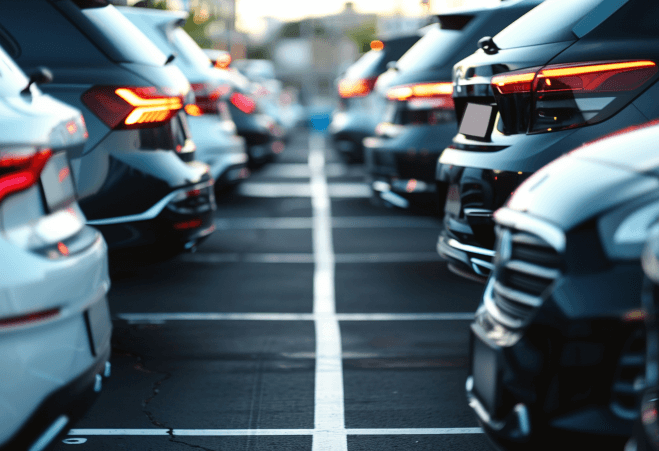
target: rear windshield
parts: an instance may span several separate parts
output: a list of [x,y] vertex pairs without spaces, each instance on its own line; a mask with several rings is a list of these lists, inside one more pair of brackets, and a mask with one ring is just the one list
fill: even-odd
[[384,49],[378,51],[370,50],[352,65],[349,68],[346,72],[346,78],[356,79],[357,78],[367,78],[374,77],[383,73],[386,69],[387,63],[398,60],[413,44],[419,40],[420,36],[410,36],[385,42]]
[[397,67],[399,71],[421,71],[442,66],[450,62],[455,51],[447,51],[447,49],[454,49],[457,51],[465,43],[461,42],[464,34],[463,31],[455,30],[441,29],[438,25],[429,31],[398,60]]
[[212,63],[206,54],[199,46],[188,34],[185,30],[180,27],[175,27],[170,33],[170,38],[178,51],[179,55],[191,64],[197,67],[204,68],[208,68],[212,66]]
[[95,26],[104,37],[106,42],[94,42],[101,47],[113,46],[113,50],[105,52],[112,56],[118,54],[121,61],[157,66],[161,66],[165,64],[167,57],[132,23],[113,6],[83,9],[83,13]]
[[[573,33],[573,29],[587,14],[600,5],[604,6],[612,0],[545,0],[544,2],[507,27],[494,37],[494,41],[498,47],[503,49],[537,45],[557,42],[577,40],[577,36]],[[616,3],[622,3],[617,0]]]
[[28,80],[21,70],[8,56],[1,48],[0,50],[0,96],[4,97],[17,95],[21,91],[27,86]]

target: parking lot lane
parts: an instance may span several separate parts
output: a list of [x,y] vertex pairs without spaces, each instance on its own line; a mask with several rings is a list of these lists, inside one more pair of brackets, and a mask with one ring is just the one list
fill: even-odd
[[311,199],[302,197],[284,198],[271,198],[245,197],[240,195],[236,192],[218,196],[216,200],[217,206],[217,210],[215,214],[216,218],[224,218],[259,217],[263,218],[296,217],[311,217]]
[[103,428],[248,429],[313,429],[314,393],[314,330],[312,322],[193,321],[172,323],[140,325],[116,321],[113,340],[113,375],[107,382],[98,400],[83,420],[76,424],[76,428]]
[[[336,253],[360,252],[365,253],[400,252],[426,252],[436,255],[436,244],[438,229],[429,228],[398,227],[394,228],[382,228],[366,229],[357,231],[345,228],[338,228],[333,231],[334,241],[334,248]],[[438,254],[436,260],[440,260]]]
[[433,214],[416,211],[412,212],[394,207],[389,207],[385,206],[380,203],[374,203],[368,198],[347,199],[345,198],[336,198],[332,200],[332,214],[334,218],[345,216],[388,216],[413,217],[415,216],[436,218]]
[[54,451],[81,451],[85,450],[102,451],[176,451],[196,449],[202,451],[310,451],[312,436],[274,436],[230,437],[156,436],[92,436],[85,437],[86,441],[79,446],[68,445],[61,442],[54,447]]
[[489,451],[492,449],[488,444],[487,440],[483,434],[471,434],[467,435],[415,435],[393,436],[348,436],[349,451],[397,450],[431,451],[444,450]]
[[223,230],[213,234],[198,248],[197,253],[210,253],[214,252],[233,253],[312,253],[311,229],[297,229],[277,230],[259,229],[235,230]]
[[146,312],[266,312],[289,313],[311,313],[313,303],[313,263],[239,263],[231,262],[215,264],[193,263],[175,259],[159,265],[153,265],[115,275],[109,297],[111,313]]
[[344,264],[336,263],[336,293],[337,313],[379,313],[474,312],[478,306],[483,289],[483,285],[459,278],[449,272],[444,262],[426,262],[412,263]]
[[468,321],[426,321],[404,322],[341,322],[344,352],[346,428],[460,428],[477,426],[471,410],[467,407],[464,392],[464,382],[467,376],[468,358]]

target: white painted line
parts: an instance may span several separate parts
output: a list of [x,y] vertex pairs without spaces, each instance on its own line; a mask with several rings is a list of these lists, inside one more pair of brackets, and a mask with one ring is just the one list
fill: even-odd
[[[311,174],[308,164],[282,163],[275,163],[267,166],[259,171],[259,176],[278,178],[310,178]],[[364,172],[363,168],[350,168],[342,164],[335,163],[325,165],[325,170],[327,177],[337,177],[350,175],[359,176],[363,176]]]
[[[311,188],[309,184],[305,183],[281,183],[259,182],[243,182],[238,188],[238,193],[243,196],[250,197],[312,197]],[[334,183],[329,186],[328,190],[330,197],[337,198],[369,198],[371,195],[370,187],[364,183]]]
[[313,311],[316,316],[315,323],[316,352],[315,373],[315,407],[314,414],[315,430],[312,442],[312,451],[347,451],[347,437],[345,433],[342,352],[340,329],[335,310],[334,275],[334,256],[332,239],[330,194],[324,170],[325,162],[323,139],[321,135],[311,134],[309,144],[309,166],[311,174],[310,186],[313,216],[313,227],[312,231],[315,266],[313,290],[314,296]]
[[479,434],[483,433],[482,429],[478,427],[474,427],[470,428],[406,428],[384,429],[349,429],[345,431],[349,435],[451,435],[474,434]]
[[[177,436],[291,436],[320,435],[326,432],[312,429],[171,429],[172,435]],[[448,435],[460,435],[479,434],[483,433],[482,429],[477,427],[469,428],[405,428],[383,429],[344,429],[340,432],[345,435]],[[169,436],[169,430],[165,429],[93,429],[79,428],[69,430],[68,436]]]
[[[315,262],[315,254],[304,253],[226,253],[202,252],[183,254],[178,257],[181,261],[191,263],[217,264],[232,263],[299,263],[310,264]],[[405,263],[424,262],[443,261],[435,251],[429,252],[370,253],[336,254],[333,259],[333,263]]]
[[[160,324],[170,321],[315,321],[326,317],[326,314],[300,313],[231,313],[209,312],[174,312],[170,313],[118,313],[113,318],[135,323],[145,323]],[[461,312],[449,312],[445,313],[340,313],[335,315],[338,321],[467,321],[473,320],[475,313]]]
[[[338,217],[332,218],[332,228],[427,228],[440,230],[441,224],[436,218],[418,217],[388,217]],[[312,218],[297,217],[299,218],[230,218],[232,219],[219,218],[215,220],[216,229],[221,230],[249,230],[272,229],[276,230],[297,229],[311,229],[313,225]]]

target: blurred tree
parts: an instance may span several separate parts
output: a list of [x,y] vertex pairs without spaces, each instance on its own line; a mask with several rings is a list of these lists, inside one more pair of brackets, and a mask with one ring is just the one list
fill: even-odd
[[264,46],[249,46],[247,49],[246,58],[251,59],[269,59],[271,58],[269,49]]
[[298,22],[288,22],[284,24],[279,33],[280,38],[299,38],[301,35],[301,24],[298,20]]
[[363,23],[360,27],[349,30],[346,34],[357,46],[361,53],[364,53],[370,50],[370,42],[376,38],[377,23],[375,19]]

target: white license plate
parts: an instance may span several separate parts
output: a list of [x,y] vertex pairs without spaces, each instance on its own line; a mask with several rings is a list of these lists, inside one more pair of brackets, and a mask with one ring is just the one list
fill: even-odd
[[104,297],[101,301],[97,302],[88,309],[86,313],[87,324],[90,336],[90,340],[92,348],[92,354],[97,355],[98,351],[109,338],[111,333],[111,324],[109,311],[107,302]]
[[459,133],[463,134],[468,137],[478,139],[480,140],[489,139],[493,126],[495,115],[495,110],[493,106],[470,103],[468,103],[459,128]]
[[41,181],[47,205],[49,211],[54,211],[62,207],[75,200],[75,189],[68,161],[64,152],[60,152],[49,159],[41,174]]
[[496,413],[499,376],[499,369],[497,352],[483,342],[475,335],[474,338],[472,357],[472,368],[474,384],[474,390],[490,414]]

